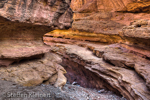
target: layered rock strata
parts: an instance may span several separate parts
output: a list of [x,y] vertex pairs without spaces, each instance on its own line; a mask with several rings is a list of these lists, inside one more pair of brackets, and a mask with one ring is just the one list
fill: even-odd
[[61,28],[69,28],[71,26],[72,20],[72,10],[70,8],[70,1],[68,1],[62,0],[64,1],[58,0],[54,0],[50,1],[44,0],[25,0],[27,1],[21,0],[4,0],[0,1],[1,6],[0,7],[0,15],[12,21],[16,21],[30,23],[41,25],[45,25],[50,26]]
[[142,11],[148,12],[149,10],[149,0],[81,0],[83,1],[79,0],[72,0],[71,7],[73,10],[74,11],[83,12],[87,12],[102,11],[114,11],[112,12],[117,11],[121,11],[136,12],[144,12]]
[[[112,43],[123,43],[129,45],[135,46],[143,48],[143,50],[148,49],[149,51],[150,42],[149,33],[150,33],[149,29],[150,23],[149,25],[149,20],[137,20],[133,22],[128,26],[123,26],[125,27],[118,25],[120,24],[110,24],[110,26],[109,27],[109,23],[113,23],[114,22],[110,22],[108,23],[104,22],[104,26],[101,22],[99,25],[98,21],[96,25],[94,26],[90,24],[88,24],[89,23],[91,23],[87,21],[83,21],[83,22],[87,22],[86,26],[78,23],[79,22],[74,22],[73,25],[75,25],[78,30],[72,31],[74,30],[55,30],[44,35],[44,37],[45,41],[47,37],[52,37],[50,38],[52,39],[48,38],[48,41],[60,41],[65,42],[66,40],[64,39],[71,39],[67,42],[72,41],[78,40],[87,41],[95,42]],[[98,28],[101,27],[101,29]],[[120,28],[122,27],[122,29]],[[102,29],[103,27],[103,31]],[[92,23],[92,20],[91,22]],[[94,28],[95,27],[95,30]],[[92,32],[93,31],[95,32]]]
[[55,87],[63,87],[66,83],[66,77],[63,75],[67,72],[66,71],[59,63],[63,62],[62,61],[61,57],[53,53],[50,53],[50,47],[43,45],[44,44],[40,42],[42,41],[19,41],[19,42],[12,40],[8,40],[6,41],[2,41],[0,46],[0,80],[4,80],[11,81],[24,86],[35,86],[39,85],[43,83],[48,84],[55,85]]
[[[91,33],[78,31],[66,30],[55,30],[51,32],[44,35],[43,39],[45,44],[52,46],[52,51],[62,56],[63,58],[63,62],[62,64],[67,71],[66,76],[70,82],[76,82],[82,86],[85,87],[105,88],[114,91],[114,92],[122,95],[129,100],[139,100],[137,99],[145,100],[149,100],[150,91],[149,88],[149,73],[150,75],[149,67],[150,63],[149,58],[149,39],[148,37],[149,33],[147,30],[149,29],[149,25],[147,20],[140,20],[132,22],[130,26],[125,26],[120,33],[112,35],[105,34]],[[137,34],[142,34],[137,36],[136,35],[136,30],[142,30]],[[101,82],[94,81],[96,77],[100,77],[95,80],[101,80]],[[99,42],[107,43],[112,43],[110,44],[100,44]],[[127,38],[136,39],[133,41],[129,41],[131,40]],[[137,43],[135,42],[139,40],[138,39],[142,40]],[[84,81],[82,83],[81,76]],[[87,75],[89,77],[83,77]],[[103,39],[107,40],[104,42]],[[113,43],[119,43],[117,44],[112,44]],[[80,69],[79,71],[76,69]],[[91,79],[88,81],[86,80]],[[92,84],[93,86],[89,85]]]
[[52,31],[48,33],[45,34],[43,38],[43,40],[47,40],[48,37],[48,41],[55,41],[53,42],[61,41],[65,43],[66,42],[67,42],[66,40],[68,39],[68,43],[69,41],[72,42],[70,41],[74,42],[73,41],[75,42],[77,40],[86,41],[97,42],[110,43],[114,43],[122,41],[122,40],[119,35],[114,33],[115,34],[110,35],[106,33],[107,34],[98,34],[90,32],[84,32],[69,30],[56,30]]
[[[74,21],[72,27],[72,29],[76,30],[80,30],[101,33],[108,33],[113,34],[116,29],[117,32],[120,27],[120,30],[123,26],[124,25],[130,25],[130,22],[140,19],[146,19],[150,20],[149,7],[150,9],[150,2],[147,0],[81,0],[72,0],[71,5],[71,7],[74,12],[73,17]],[[113,25],[116,26],[114,29]]]
[[5,40],[17,40],[15,41],[19,40],[23,40],[27,41],[32,40],[42,40],[42,37],[44,33],[48,32],[53,30],[54,29],[47,26],[35,25],[26,23],[12,22],[9,20],[5,18],[1,17],[0,18],[0,40],[1,42]]
[[138,45],[142,47],[143,47],[147,46],[145,47],[150,47],[149,40],[150,42],[150,33],[149,35],[150,31],[150,20],[136,20],[138,21],[131,22],[130,26],[124,27],[122,30],[122,32],[120,32],[120,36],[129,41],[131,43],[128,43],[134,45]]

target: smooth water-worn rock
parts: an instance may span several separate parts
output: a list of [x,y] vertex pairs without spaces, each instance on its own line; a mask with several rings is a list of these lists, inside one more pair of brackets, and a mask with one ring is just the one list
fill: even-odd
[[[149,68],[150,62],[149,60],[138,55],[136,53],[130,52],[130,49],[127,49],[121,46],[123,44],[110,44],[112,45],[101,44],[82,41],[75,39],[74,41],[70,39],[63,39],[63,42],[60,38],[62,34],[59,34],[59,39],[55,38],[52,41],[52,37],[48,37],[48,34],[47,36],[44,40],[45,44],[50,45],[53,47],[51,50],[56,53],[62,56],[63,58],[63,62],[62,64],[67,71],[68,72],[66,76],[71,83],[76,82],[80,85],[86,87],[105,88],[115,92],[115,93],[123,95],[126,98],[130,100],[140,99],[143,100],[149,100],[150,91],[149,90],[149,73],[150,75]],[[80,80],[81,77],[84,81]],[[57,37],[57,33],[54,35]],[[100,79],[102,81],[97,81]],[[83,84],[86,82],[88,84]],[[84,77],[84,76],[88,76],[89,77]]]

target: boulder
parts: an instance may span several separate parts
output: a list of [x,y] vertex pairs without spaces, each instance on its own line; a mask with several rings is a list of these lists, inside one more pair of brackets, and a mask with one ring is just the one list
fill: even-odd
[[137,45],[141,47],[143,47],[150,46],[149,42],[150,43],[149,39],[150,41],[150,33],[149,35],[150,31],[149,24],[149,20],[145,20],[141,19],[142,20],[137,20],[133,22],[131,22],[131,25],[127,26],[125,26],[122,30],[122,32],[120,32],[120,36],[121,36],[128,41],[129,44],[133,45]]
[[[0,59],[0,80],[3,80],[12,81],[18,84],[25,86],[35,86],[39,85],[43,83],[55,85],[53,84],[60,84],[56,87],[63,87],[66,83],[67,80],[65,76],[64,75],[66,71],[59,63],[63,62],[62,61],[61,57],[53,53],[49,53],[51,48],[45,45],[40,41],[28,41],[30,42],[20,41],[18,42],[14,40],[8,40],[10,41],[5,41],[1,42],[0,49],[1,54]],[[56,80],[60,79],[59,80],[59,81]]]

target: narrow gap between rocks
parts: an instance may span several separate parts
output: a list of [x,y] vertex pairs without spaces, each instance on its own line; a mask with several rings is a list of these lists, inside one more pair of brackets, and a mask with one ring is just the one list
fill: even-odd
[[62,61],[61,65],[64,67],[67,72],[65,75],[67,78],[68,83],[67,81],[67,83],[74,85],[80,86],[85,88],[89,88],[93,89],[100,90],[104,89],[106,91],[104,92],[112,91],[116,94],[120,96],[121,96],[120,92],[115,89],[103,79],[99,77],[99,76],[85,68],[85,67],[77,63],[65,58],[63,58]]

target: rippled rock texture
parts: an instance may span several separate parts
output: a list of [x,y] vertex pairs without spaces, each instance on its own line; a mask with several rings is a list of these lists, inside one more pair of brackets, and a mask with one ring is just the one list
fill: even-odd
[[141,12],[143,11],[148,12],[149,10],[149,0],[81,0],[83,1],[79,0],[72,0],[71,9],[72,7],[73,11],[84,12],[102,11],[122,11],[124,10],[132,12]]
[[70,8],[70,1],[60,0],[50,0],[52,1],[46,0],[1,0],[0,3],[0,15],[12,21],[17,21],[21,22],[30,23],[41,25],[44,25],[56,27],[63,29],[64,28],[69,28],[71,26],[72,20],[72,10]]
[[[149,100],[150,96],[149,84],[149,76],[150,72],[149,69],[150,63],[149,56],[150,52],[149,45],[149,32],[147,31],[149,28],[149,20],[139,20],[132,22],[130,26],[127,26],[123,28],[121,33],[115,34],[103,34],[83,32],[78,31],[66,30],[55,30],[44,35],[43,39],[45,44],[52,46],[52,51],[62,56],[63,60],[62,64],[67,71],[66,77],[71,83],[76,82],[80,85],[84,87],[97,88],[103,88],[108,89],[115,92],[115,93],[123,95],[126,99],[131,100]],[[136,30],[142,30],[138,33],[136,31]],[[136,35],[136,33],[140,34],[142,35]],[[103,42],[106,44],[99,44]],[[130,39],[136,39],[132,41]],[[139,38],[142,41],[138,41]],[[116,42],[118,44],[112,44]]]
[[[0,28],[0,34],[2,39],[0,53],[0,75],[1,80],[13,81],[24,86],[31,86],[38,85],[43,83],[47,84],[51,84],[57,87],[62,87],[66,84],[67,80],[71,83],[80,85],[87,88],[106,89],[110,90],[118,94],[120,94],[129,100],[149,100],[150,96],[150,67],[149,69],[150,61],[150,47],[149,49],[150,43],[149,32],[150,23],[149,5],[149,0],[87,0],[81,0],[83,1],[74,0],[71,2],[71,6],[74,12],[74,20],[71,30],[54,30],[44,35],[43,39],[44,43],[51,46],[48,47],[35,41],[28,41],[18,42],[12,42],[7,39],[21,39],[31,38],[31,39],[39,37],[51,28],[56,27],[60,29],[69,28],[72,22],[72,12],[69,6],[71,1],[55,0],[50,1],[48,0],[25,0],[27,1],[19,0],[2,0],[0,3],[0,15],[6,18],[5,20],[1,19]],[[26,23],[38,24],[35,26]],[[99,44],[100,41],[106,44]],[[26,22],[24,23],[18,23],[17,21],[22,22]],[[137,20],[139,19],[145,19],[143,20]],[[9,20],[13,21],[15,22],[10,22]],[[47,25],[45,26],[39,26],[41,25]]]
[[[122,26],[118,23],[116,23],[112,21],[109,22],[105,21],[98,22],[90,20],[81,20],[82,24],[78,23],[78,21],[73,23],[74,26],[72,27],[77,29],[79,30],[55,30],[48,33],[44,35],[44,37],[45,41],[47,37],[52,37],[54,38],[49,38],[49,41],[61,41],[65,43],[77,40],[88,41],[94,42],[113,43],[122,43],[134,46],[142,47],[144,49],[149,49],[150,44],[150,20],[142,19],[140,20],[136,20],[132,22],[131,22],[129,26]],[[68,41],[64,39],[66,39],[71,39]],[[146,55],[149,56],[149,55],[150,54]],[[94,22],[94,26],[93,24]],[[85,24],[87,25],[84,25]]]

